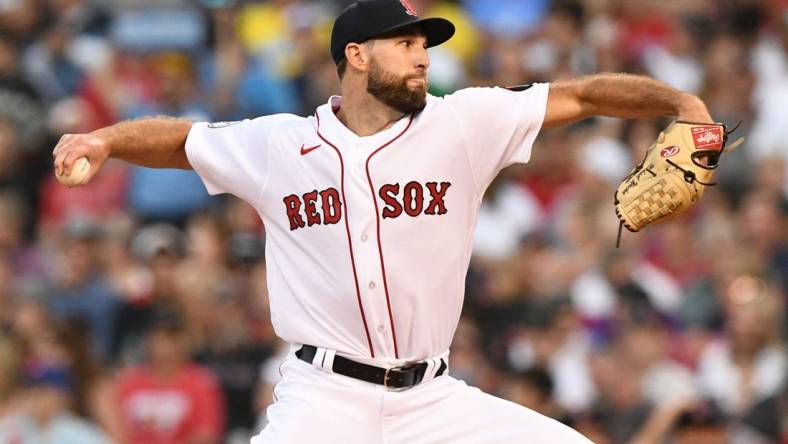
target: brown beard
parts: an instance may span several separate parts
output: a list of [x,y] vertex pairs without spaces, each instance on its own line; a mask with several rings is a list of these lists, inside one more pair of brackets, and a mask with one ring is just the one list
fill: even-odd
[[370,69],[368,79],[367,92],[384,104],[404,114],[408,114],[420,112],[426,105],[426,87],[422,88],[412,89],[408,87],[407,82],[415,76],[403,77],[398,77],[397,75],[386,70],[373,59],[370,62]]

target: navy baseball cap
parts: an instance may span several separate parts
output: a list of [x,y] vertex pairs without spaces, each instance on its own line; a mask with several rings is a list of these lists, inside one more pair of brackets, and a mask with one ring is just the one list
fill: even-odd
[[346,8],[335,20],[331,38],[331,55],[337,65],[345,58],[344,51],[348,43],[361,43],[378,36],[414,25],[420,25],[427,38],[427,43],[429,47],[440,45],[451,38],[455,31],[454,25],[448,20],[441,18],[419,18],[407,0],[358,0]]

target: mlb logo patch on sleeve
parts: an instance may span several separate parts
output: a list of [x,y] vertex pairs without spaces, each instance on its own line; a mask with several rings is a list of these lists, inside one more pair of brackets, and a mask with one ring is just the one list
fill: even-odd
[[226,121],[222,122],[214,122],[208,123],[207,127],[212,129],[216,129],[223,128],[237,124],[241,122],[242,121]]

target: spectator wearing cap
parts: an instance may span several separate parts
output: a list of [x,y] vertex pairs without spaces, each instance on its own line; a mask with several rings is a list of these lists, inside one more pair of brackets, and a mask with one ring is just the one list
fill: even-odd
[[117,416],[110,419],[108,425],[116,441],[121,443],[172,444],[218,444],[221,440],[225,419],[222,393],[218,382],[213,374],[192,362],[186,341],[184,320],[174,311],[162,309],[155,313],[147,337],[148,361],[144,364],[126,369],[117,376],[112,387],[115,404],[113,411]]
[[71,406],[75,412],[81,415],[87,415],[94,412],[92,397],[98,386],[100,374],[98,364],[90,350],[90,342],[83,324],[75,321],[61,322],[50,318],[41,304],[31,301],[19,304],[14,314],[12,323],[9,328],[9,334],[16,357],[10,356],[12,363],[15,359],[20,369],[19,377],[29,373],[34,374],[51,368],[66,369],[71,377],[72,399]]
[[86,349],[86,342],[75,325],[55,323],[45,317],[43,309],[36,305],[29,305],[27,313],[17,313],[12,333],[18,344],[12,348],[17,357],[6,354],[0,358],[17,361],[16,374],[5,372],[0,378],[16,378],[20,385],[11,395],[15,398],[10,410],[5,412],[5,421],[0,415],[0,443],[29,444],[98,444],[109,443],[107,436],[95,425],[82,416],[93,410],[91,403],[92,391],[95,387],[95,367]]
[[21,411],[4,421],[0,421],[0,442],[20,444],[110,444],[108,437],[95,425],[72,413],[69,408],[73,398],[74,386],[74,376],[67,367],[54,366],[31,369],[26,373],[22,406]]

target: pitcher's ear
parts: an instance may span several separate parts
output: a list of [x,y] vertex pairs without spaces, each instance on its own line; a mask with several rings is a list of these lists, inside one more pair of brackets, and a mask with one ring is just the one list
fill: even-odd
[[359,71],[366,72],[369,65],[370,55],[368,46],[364,44],[354,43],[349,43],[345,49],[345,57],[347,61],[348,67]]

